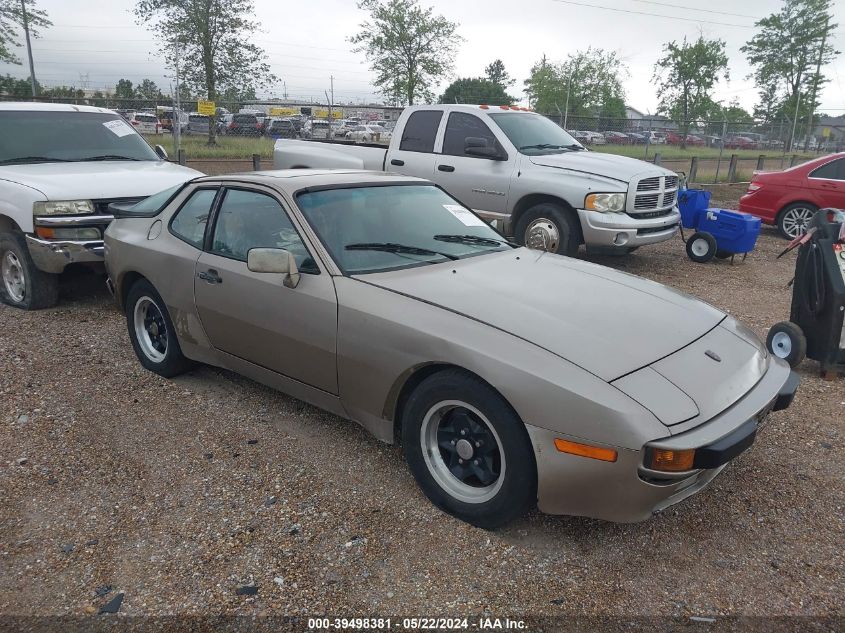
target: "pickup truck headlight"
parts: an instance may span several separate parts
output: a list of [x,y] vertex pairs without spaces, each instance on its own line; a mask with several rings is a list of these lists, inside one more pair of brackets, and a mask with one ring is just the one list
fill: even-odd
[[602,212],[619,213],[624,211],[625,207],[625,202],[626,196],[622,193],[594,193],[586,196],[584,205],[584,209]]
[[76,215],[93,214],[95,210],[92,200],[71,200],[67,201],[56,201],[34,202],[34,215]]

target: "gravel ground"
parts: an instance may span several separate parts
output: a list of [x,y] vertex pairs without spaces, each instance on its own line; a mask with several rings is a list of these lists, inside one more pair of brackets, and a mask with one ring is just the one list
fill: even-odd
[[[226,371],[203,367],[172,381],[145,372],[133,357],[123,320],[95,276],[83,275],[65,280],[58,308],[31,313],[0,307],[0,615],[89,615],[123,592],[121,615],[403,614],[586,615],[834,615],[843,616],[845,381],[824,382],[814,362],[801,365],[803,383],[792,408],[772,415],[753,447],[726,469],[708,489],[642,524],[620,525],[579,518],[531,515],[497,532],[481,531],[442,514],[427,502],[410,475],[397,448],[379,444],[359,427]],[[765,229],[758,248],[744,263],[693,264],[685,257],[680,239],[601,262],[678,287],[735,314],[762,335],[772,323],[787,318],[793,258],[773,259],[784,243]],[[715,201],[728,206],[736,189],[720,189]],[[255,586],[255,596],[237,592]]]

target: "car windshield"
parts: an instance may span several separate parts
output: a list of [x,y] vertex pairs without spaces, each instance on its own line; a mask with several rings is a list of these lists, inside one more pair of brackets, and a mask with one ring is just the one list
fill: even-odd
[[508,138],[521,153],[529,155],[552,154],[585,149],[579,142],[563,129],[545,117],[540,115],[521,113],[490,113],[490,117],[502,130]]
[[96,160],[141,160],[160,161],[151,146],[118,114],[63,111],[0,111],[0,164],[15,164]]
[[438,263],[510,249],[510,245],[499,234],[472,212],[434,185],[412,185],[366,186],[301,192],[297,197],[298,206],[342,271],[349,275],[386,271]]

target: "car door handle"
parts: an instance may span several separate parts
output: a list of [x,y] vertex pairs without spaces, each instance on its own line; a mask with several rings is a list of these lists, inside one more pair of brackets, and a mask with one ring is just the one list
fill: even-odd
[[444,164],[438,165],[438,171],[449,172],[453,172],[455,171],[455,167],[450,165],[442,165]]
[[216,270],[212,269],[207,270],[199,272],[197,275],[199,278],[211,284],[222,284],[222,279],[219,275]]
[[398,166],[404,166],[405,164],[406,163],[402,160],[398,159],[392,159],[391,161],[391,165]]

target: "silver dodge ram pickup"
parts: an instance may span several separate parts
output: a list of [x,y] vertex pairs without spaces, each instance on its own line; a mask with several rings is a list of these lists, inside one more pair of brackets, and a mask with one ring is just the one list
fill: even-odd
[[274,146],[275,168],[343,168],[390,171],[430,179],[523,245],[567,255],[575,255],[580,244],[628,252],[638,247],[671,239],[678,230],[680,219],[677,205],[678,175],[668,170],[637,159],[589,151],[548,118],[516,106],[426,105],[405,108],[398,121],[388,146],[353,144],[341,141],[308,141],[279,139]]

